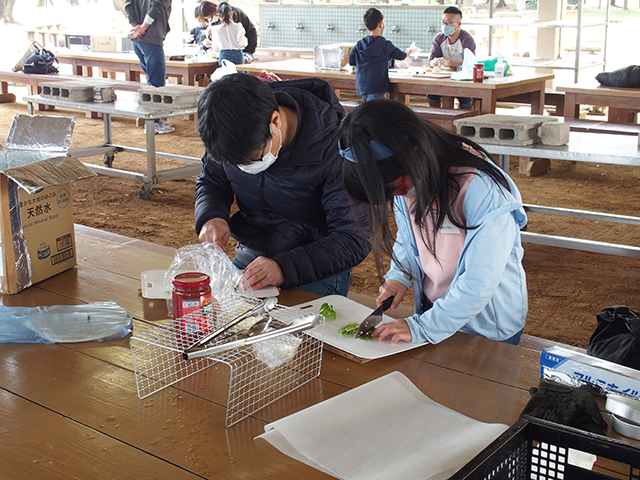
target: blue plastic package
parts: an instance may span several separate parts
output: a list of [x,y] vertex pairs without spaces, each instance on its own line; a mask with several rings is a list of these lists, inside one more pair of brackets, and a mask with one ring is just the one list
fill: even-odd
[[129,334],[132,329],[132,318],[126,310],[113,301],[107,302],[96,302],[83,305],[62,305],[31,307],[12,307],[0,306],[0,343],[70,343],[111,340],[121,338]]

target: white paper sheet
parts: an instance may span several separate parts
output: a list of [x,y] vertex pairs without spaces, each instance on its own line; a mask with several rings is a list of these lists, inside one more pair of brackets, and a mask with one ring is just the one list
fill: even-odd
[[264,433],[256,438],[263,438],[284,453],[311,466],[341,479],[350,480],[426,479],[439,480],[447,478],[464,465],[507,429],[507,425],[482,423],[451,410],[429,399],[401,373],[394,372],[347,392],[267,425]]

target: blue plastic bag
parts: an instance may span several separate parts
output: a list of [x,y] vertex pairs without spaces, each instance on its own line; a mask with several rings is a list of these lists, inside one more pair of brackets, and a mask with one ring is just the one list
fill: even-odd
[[12,307],[0,306],[0,343],[70,343],[96,341],[103,341],[121,338],[130,333],[132,329],[132,318],[126,310],[111,300],[110,302],[98,302],[82,305],[62,305],[31,307]]

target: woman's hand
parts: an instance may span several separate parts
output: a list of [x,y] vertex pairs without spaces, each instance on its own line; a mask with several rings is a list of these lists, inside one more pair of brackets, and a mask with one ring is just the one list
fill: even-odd
[[380,306],[384,300],[390,297],[395,297],[389,309],[390,312],[393,312],[399,305],[403,299],[406,294],[407,290],[406,286],[399,282],[394,280],[387,280],[379,289],[380,295],[377,297],[376,302],[377,306]]
[[397,319],[392,322],[383,324],[376,328],[372,334],[373,339],[377,337],[380,341],[384,341],[386,338],[390,338],[392,344],[402,341],[410,342],[412,337],[406,319]]

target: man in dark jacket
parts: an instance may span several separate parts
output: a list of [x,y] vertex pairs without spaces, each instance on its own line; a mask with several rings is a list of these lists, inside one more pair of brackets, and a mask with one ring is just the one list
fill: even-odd
[[[271,285],[283,288],[298,288],[322,295],[348,293],[351,279],[351,268],[361,262],[369,252],[370,246],[357,224],[362,218],[362,210],[353,208],[342,185],[341,168],[335,133],[344,112],[334,92],[326,82],[314,78],[267,84],[250,75],[239,73],[226,76],[208,86],[200,98],[198,109],[198,131],[206,149],[201,173],[196,182],[195,212],[196,230],[201,241],[215,243],[224,248],[231,235],[238,240],[234,264],[245,269],[245,276],[255,290]],[[235,197],[239,211],[230,218],[230,209]]]
[[[171,0],[127,0],[125,4],[125,10],[132,28],[127,37],[132,39],[132,45],[147,79],[148,84],[155,87],[165,86],[166,74],[165,56],[163,46],[164,39],[170,30],[168,21],[171,11]],[[155,120],[155,133],[159,134],[168,133],[175,130],[170,123],[164,120]]]

